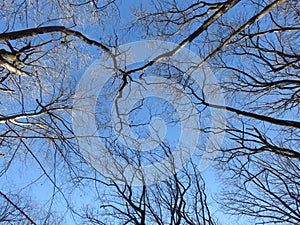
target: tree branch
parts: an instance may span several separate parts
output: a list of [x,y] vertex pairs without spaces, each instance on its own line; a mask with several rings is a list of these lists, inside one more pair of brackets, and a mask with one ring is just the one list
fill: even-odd
[[30,221],[31,224],[36,225],[36,223],[19,207],[12,201],[3,193],[0,191],[0,195],[8,202],[16,209],[29,221]]

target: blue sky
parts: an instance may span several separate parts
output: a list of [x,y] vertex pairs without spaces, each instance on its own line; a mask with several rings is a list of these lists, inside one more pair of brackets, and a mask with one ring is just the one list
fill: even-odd
[[[22,148],[23,154],[21,154],[15,159],[7,173],[0,178],[0,182],[1,190],[5,190],[25,195],[32,196],[32,202],[38,202],[42,209],[51,207],[63,214],[68,206],[59,192],[51,183],[32,156]],[[59,156],[48,154],[48,150],[53,148],[52,144],[47,145],[46,142],[38,141],[28,146],[41,158],[41,161],[51,178],[56,180],[60,187],[64,189],[66,198],[70,200],[77,210],[80,210],[82,205],[94,204],[96,196],[95,192],[92,193],[93,184],[85,187],[83,183],[74,189],[73,184],[67,183],[73,178],[68,174],[64,174],[65,167],[57,161]],[[130,42],[138,41],[143,39],[141,31],[135,27],[129,31],[127,30],[129,21],[134,20],[129,10],[134,6],[142,3],[144,5],[149,3],[141,1],[123,1],[120,3],[119,10],[121,16],[119,21],[114,21],[114,15],[104,21],[105,27],[100,26],[96,26],[92,23],[80,24],[73,28],[85,34],[90,38],[97,40],[103,40],[107,45],[109,38],[114,45],[115,38],[114,32],[118,33],[118,44],[122,44]],[[225,215],[213,202],[213,198],[218,198],[220,192],[223,187],[222,182],[218,177],[216,172],[212,166],[211,166],[201,173],[206,181],[207,192],[210,197],[211,210],[221,222],[221,224],[247,224],[246,219]],[[163,99],[155,98],[146,98],[143,106],[133,114],[129,114],[129,118],[133,123],[148,123],[151,113],[163,114],[162,119],[168,120],[166,111],[172,111],[172,105]],[[89,55],[86,59],[79,62],[70,72],[73,82],[78,81],[82,76],[89,65],[100,57],[103,53],[94,47],[78,44],[77,46],[80,51],[88,51]],[[240,8],[245,9],[238,13],[233,9],[227,15],[227,19],[234,19],[234,15],[249,17],[254,13],[253,7],[249,4],[243,3]],[[179,134],[178,129],[182,128],[180,123],[173,126],[168,125],[166,140],[177,143]],[[150,128],[147,124],[139,127],[133,127],[132,131],[137,137],[146,138]],[[103,105],[103,99],[99,98],[97,108],[103,110],[100,114],[108,113],[113,101],[113,94]],[[10,107],[2,103],[6,100],[4,95],[0,97],[0,105],[2,111],[12,112],[17,109],[12,101]],[[103,118],[96,112],[96,117],[100,125],[107,125],[106,121],[100,121],[103,119],[109,120],[110,116]],[[200,47],[193,44],[186,46],[197,54],[201,51]],[[70,212],[68,212],[66,218],[66,224],[73,224],[74,222]],[[78,160],[79,167],[84,171],[88,171],[89,165],[84,165]],[[37,106],[29,103],[35,99],[27,96],[28,108]],[[107,135],[113,130],[99,129],[99,133]],[[231,62],[234,64],[244,62],[241,58],[236,58]],[[243,96],[239,95],[239,99],[243,104],[244,99],[248,100],[247,95]],[[0,158],[0,165],[4,166],[7,162],[5,158]],[[55,191],[56,201],[52,206],[51,197]],[[286,113],[284,117],[289,118],[295,116],[292,112]],[[14,30],[24,28],[24,26],[16,23]],[[3,31],[5,25],[0,20],[0,30]],[[180,42],[183,39],[175,37],[172,41]],[[56,20],[45,25],[57,25]],[[196,29],[197,24],[193,24],[190,28],[191,30]],[[159,109],[152,108],[154,102]],[[76,56],[69,61],[76,62]],[[214,74],[219,78],[223,74]],[[203,144],[203,140],[199,140],[199,145]],[[154,73],[150,68],[147,73]],[[53,170],[53,165],[56,165],[56,170]],[[103,191],[110,191],[103,187]],[[30,91],[34,91],[32,86]],[[33,181],[35,185],[30,185]],[[138,65],[129,65],[132,66],[133,67]],[[268,134],[272,135],[272,131]],[[112,87],[105,87],[108,89]],[[174,117],[177,118],[175,113]]]

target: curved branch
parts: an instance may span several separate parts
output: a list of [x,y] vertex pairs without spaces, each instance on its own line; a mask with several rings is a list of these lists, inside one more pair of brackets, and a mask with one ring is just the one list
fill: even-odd
[[63,26],[46,26],[42,27],[32,28],[28,29],[10,32],[0,34],[0,41],[13,40],[35,36],[41,34],[51,33],[55,32],[59,32],[63,33],[77,37],[81,39],[88,44],[97,46],[107,53],[111,53],[110,49],[103,44],[94,40],[90,39],[78,31],[73,30],[67,28]]

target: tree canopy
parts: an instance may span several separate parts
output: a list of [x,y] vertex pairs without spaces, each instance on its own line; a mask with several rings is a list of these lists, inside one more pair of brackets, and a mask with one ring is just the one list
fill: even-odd
[[[23,0],[11,1],[3,0],[0,5],[0,224],[128,224],[143,225],[154,224],[169,225],[190,224],[208,225],[227,224],[300,224],[300,20],[300,6],[298,0],[262,0],[194,1],[160,0],[136,1],[104,0],[65,0],[55,1]],[[106,150],[100,154],[100,148]]]

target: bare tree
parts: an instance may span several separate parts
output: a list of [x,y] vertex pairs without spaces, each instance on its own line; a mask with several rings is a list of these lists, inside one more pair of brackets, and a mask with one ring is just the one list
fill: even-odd
[[[111,181],[112,182],[105,181],[99,177],[81,177],[82,180],[86,180],[93,181],[99,191],[97,198],[99,202],[99,208],[88,205],[83,208],[82,218],[89,224],[112,224],[116,223],[123,224],[134,224],[138,225],[147,224],[208,224],[213,225],[218,224],[209,206],[209,201],[206,193],[206,189],[204,181],[196,165],[192,163],[178,174],[174,172],[173,176],[166,180],[162,181],[150,186],[134,186],[130,183],[122,184]],[[103,189],[103,185],[106,185],[107,195]]]
[[[199,104],[209,108],[225,109],[228,113],[227,137],[221,149],[222,153],[218,161],[222,163],[217,165],[224,175],[225,194],[223,198],[223,205],[233,213],[239,215],[252,217],[259,224],[295,224],[299,223],[299,195],[299,180],[297,176],[299,168],[299,112],[298,108],[299,98],[299,34],[299,5],[294,1],[274,1],[266,3],[252,1],[247,5],[240,3],[238,10],[246,10],[255,7],[253,15],[241,13],[230,12],[214,22],[203,34],[192,41],[191,46],[199,47],[199,54],[203,56],[203,61],[198,64],[208,63],[220,77],[220,82],[226,96],[227,105],[220,105],[209,102],[202,96],[192,92]],[[162,3],[153,1],[154,11],[141,10],[136,12],[137,20],[146,26],[147,35],[172,39],[183,34],[197,23],[207,17],[207,11],[218,9],[222,4],[201,2],[179,6],[176,1]],[[221,132],[217,129],[211,132]]]
[[[67,212],[71,210],[70,201],[62,187],[65,183],[64,179],[71,179],[76,176],[77,164],[82,161],[78,151],[71,126],[70,112],[76,77],[76,71],[91,57],[83,51],[94,45],[101,50],[105,49],[104,45],[99,42],[88,38],[71,27],[78,26],[82,27],[90,23],[100,23],[107,12],[113,9],[113,1],[88,1],[81,3],[73,1],[66,4],[59,1],[50,1],[46,2],[38,1],[3,1],[0,6],[1,17],[0,52],[0,77],[1,107],[0,118],[1,174],[1,191],[3,206],[2,221],[8,224],[54,224],[51,220],[59,224],[63,223],[59,218],[51,219],[57,215],[51,213],[57,209],[57,202],[62,206],[59,211]],[[28,205],[34,205],[30,201],[30,195],[36,196],[47,195],[42,198],[48,198],[47,202],[37,202],[45,211],[32,210],[17,199],[23,199],[23,195],[28,196]],[[81,15],[91,13],[93,16],[82,19]],[[48,186],[52,190],[45,193],[43,186]]]
[[[110,117],[105,114],[98,115],[99,127],[104,127],[104,138],[110,152],[123,161],[136,167],[168,157],[170,163],[166,168],[172,175],[166,180],[147,186],[134,187],[132,181],[123,179],[124,184],[103,177],[84,159],[73,131],[71,113],[75,87],[81,74],[94,59],[104,55],[113,61],[114,73],[109,88],[111,96],[100,99],[105,101],[110,98],[120,100],[126,91],[130,91],[133,84],[148,79],[147,72],[176,81],[195,103],[199,117],[203,118],[214,109],[223,110],[228,114],[226,128],[214,127],[204,123],[200,130],[203,140],[197,146],[199,153],[204,151],[204,144],[210,134],[225,132],[225,140],[222,146],[216,146],[220,153],[215,165],[224,181],[224,192],[217,202],[225,208],[226,213],[252,218],[256,224],[300,224],[299,203],[299,169],[300,149],[299,92],[300,88],[299,65],[300,56],[299,49],[300,12],[299,3],[293,0],[255,1],[232,0],[228,1],[195,1],[155,0],[132,6],[133,22],[120,18],[124,6],[122,2],[113,0],[97,1],[4,1],[0,4],[1,22],[0,31],[0,90],[1,94],[0,131],[1,183],[5,184],[1,189],[0,221],[13,224],[47,224],[64,223],[52,212],[59,208],[68,218],[63,222],[97,224],[217,224],[206,190],[205,181],[196,167],[197,163],[194,159],[178,172],[172,160],[173,144],[167,142],[160,146],[161,153],[144,154],[122,146],[113,135],[106,135],[113,129],[108,122]],[[219,80],[227,105],[210,102],[199,86],[194,85],[189,75],[194,68],[184,69],[162,65],[162,60],[166,60],[188,47],[203,57],[194,67],[209,66]],[[127,39],[134,41],[139,34],[143,37],[177,42],[178,46],[160,54],[149,61],[133,66],[117,60],[120,53],[116,47]],[[25,204],[21,201],[24,190],[37,189],[42,184],[51,187],[41,218],[37,217],[30,202]],[[130,114],[132,118],[131,128],[142,137],[146,126],[150,126],[152,118],[161,115],[150,110],[149,120],[143,123],[139,120],[138,110],[148,105],[142,100]],[[26,182],[16,182],[19,186],[15,188],[13,179],[17,168],[24,168],[20,173]],[[169,123],[180,124],[175,111],[168,110]],[[83,204],[78,196],[88,192],[87,198],[96,198]],[[39,171],[26,173],[25,168]],[[145,179],[145,174],[141,174],[140,179]],[[128,29],[123,29],[124,22]]]

